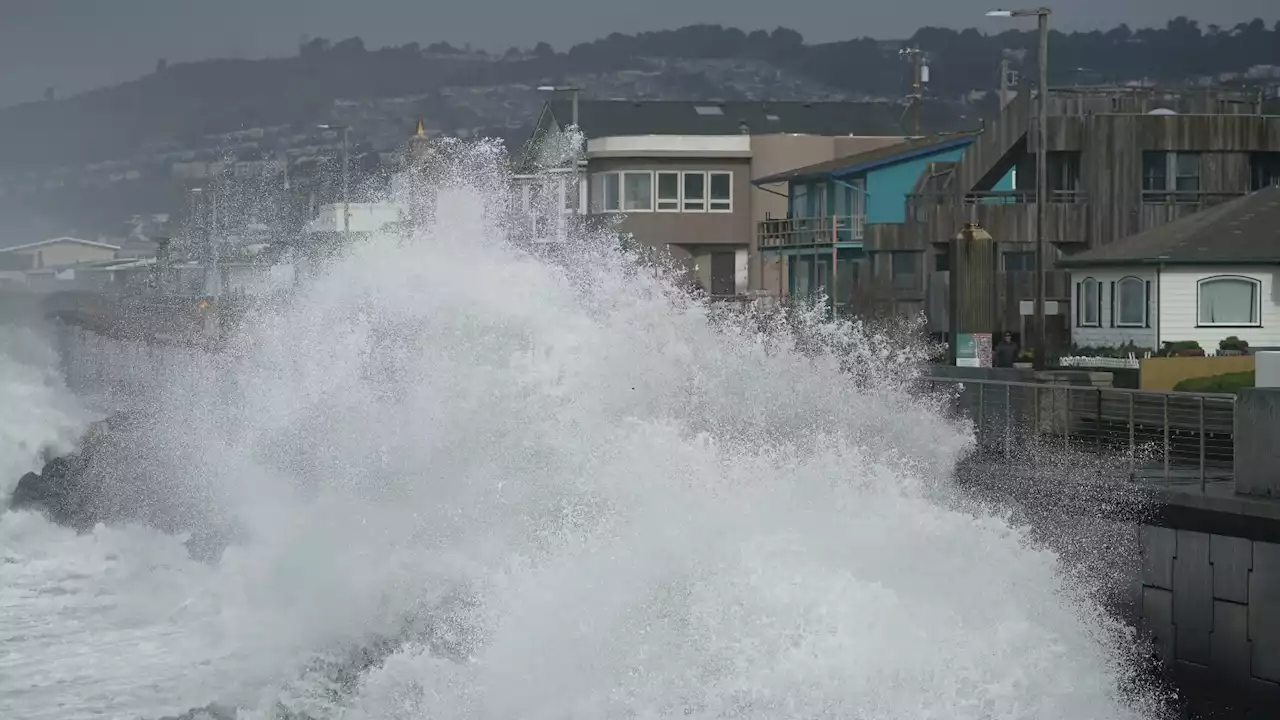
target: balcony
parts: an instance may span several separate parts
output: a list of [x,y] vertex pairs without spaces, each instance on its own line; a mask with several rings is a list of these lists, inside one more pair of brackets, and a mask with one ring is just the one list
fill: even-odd
[[[985,228],[997,242],[1028,242],[1034,239],[1037,214],[1036,193],[1029,191],[972,192],[957,202],[954,195],[913,195],[908,197],[908,235],[913,245],[924,247],[931,243],[947,243],[965,223],[973,221]],[[1046,205],[1045,237],[1047,242],[1068,246],[1087,242],[1088,205],[1084,193],[1072,191],[1051,192],[1051,202]]]
[[1198,191],[1166,192],[1154,192],[1144,191],[1142,200],[1139,231],[1144,231],[1169,223],[1198,212],[1235,199],[1247,194],[1243,192],[1202,192]]
[[761,250],[782,250],[796,248],[810,248],[818,246],[829,246],[839,243],[860,243],[864,236],[866,220],[865,215],[833,215],[829,216],[805,218],[769,219],[758,223],[758,245]]

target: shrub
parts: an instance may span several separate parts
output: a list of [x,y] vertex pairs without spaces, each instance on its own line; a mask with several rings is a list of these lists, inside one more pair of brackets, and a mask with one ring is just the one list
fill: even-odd
[[1247,341],[1241,339],[1236,336],[1228,336],[1219,342],[1218,349],[1220,353],[1225,353],[1242,354],[1247,353],[1249,346]]
[[1244,388],[1253,387],[1255,382],[1255,372],[1251,370],[1197,378],[1188,378],[1177,383],[1174,387],[1174,391],[1205,393],[1235,393]]
[[1192,340],[1188,341],[1165,341],[1158,356],[1167,357],[1192,356],[1204,356],[1205,352],[1197,341]]

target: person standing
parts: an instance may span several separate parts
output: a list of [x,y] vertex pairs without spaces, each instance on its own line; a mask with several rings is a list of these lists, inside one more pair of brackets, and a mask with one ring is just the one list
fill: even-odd
[[993,354],[993,366],[999,368],[1013,368],[1019,353],[1019,346],[1014,341],[1011,333],[1005,332],[1001,341],[994,349]]

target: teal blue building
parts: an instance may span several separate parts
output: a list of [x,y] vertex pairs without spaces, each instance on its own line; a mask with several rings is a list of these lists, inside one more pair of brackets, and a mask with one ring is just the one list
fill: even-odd
[[[907,202],[922,174],[935,163],[952,163],[960,159],[967,147],[977,139],[976,132],[920,138],[753,180],[756,187],[787,184],[788,217],[761,222],[759,249],[763,256],[776,255],[783,259],[784,284],[790,297],[804,297],[824,288],[840,308],[847,304],[857,286],[870,274],[866,241],[881,224],[900,225],[906,223]],[[1012,190],[1012,172],[992,189]],[[924,253],[918,253],[916,273],[923,275]],[[831,272],[833,262],[836,269],[834,278]]]

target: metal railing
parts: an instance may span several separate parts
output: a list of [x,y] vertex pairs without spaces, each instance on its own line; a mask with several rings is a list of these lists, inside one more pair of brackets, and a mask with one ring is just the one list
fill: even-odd
[[955,410],[973,423],[979,452],[1009,455],[1029,448],[1074,450],[1126,462],[1131,478],[1143,481],[1161,480],[1167,485],[1199,484],[1202,492],[1209,481],[1233,480],[1235,395],[1133,390],[1089,385],[1033,383],[960,378],[927,377],[923,381],[934,390],[949,387],[955,390]]
[[757,233],[760,248],[779,248],[834,244],[838,242],[857,241],[863,239],[865,233],[866,215],[833,215],[807,218],[766,219],[758,223]]

